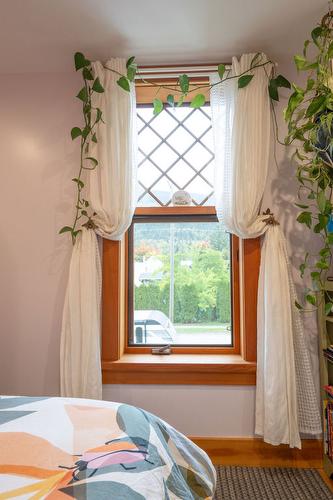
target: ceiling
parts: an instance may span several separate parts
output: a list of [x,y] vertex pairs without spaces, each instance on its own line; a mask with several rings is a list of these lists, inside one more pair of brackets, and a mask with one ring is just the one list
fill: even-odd
[[0,73],[53,72],[66,72],[72,70],[72,57],[75,51],[83,51],[88,58],[105,60],[111,56],[136,56],[139,64],[174,64],[208,62],[228,62],[232,55],[238,55],[245,51],[250,52],[264,51],[272,58],[282,64],[291,59],[291,55],[301,51],[304,39],[329,8],[327,0],[115,0],[0,0],[1,11],[0,26]]

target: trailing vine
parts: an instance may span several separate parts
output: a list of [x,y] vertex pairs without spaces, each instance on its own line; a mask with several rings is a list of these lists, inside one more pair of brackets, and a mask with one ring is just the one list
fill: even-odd
[[[86,170],[93,170],[98,167],[98,160],[90,155],[89,151],[91,142],[98,143],[98,138],[96,131],[96,126],[103,118],[101,109],[93,106],[93,93],[103,93],[104,89],[98,77],[94,77],[91,61],[86,58],[84,54],[77,52],[74,57],[75,70],[81,72],[84,84],[76,96],[81,102],[84,122],[82,127],[75,126],[71,131],[72,140],[80,138],[80,162],[77,176],[72,179],[77,188],[74,219],[73,223],[62,228],[59,233],[70,233],[74,244],[82,226],[93,229],[97,227],[94,219],[95,213],[91,211],[88,200],[83,197],[85,185],[84,180],[84,174]],[[205,104],[205,96],[202,92],[203,89],[208,89],[232,79],[237,79],[238,89],[245,88],[252,81],[256,69],[264,67],[267,77],[269,95],[273,102],[279,100],[279,87],[291,88],[288,80],[281,75],[272,75],[265,69],[273,64],[271,60],[263,60],[262,53],[257,53],[253,58],[248,69],[236,76],[231,74],[231,69],[224,64],[219,64],[217,69],[220,80],[213,84],[192,85],[190,77],[186,74],[179,75],[177,85],[164,85],[156,84],[156,96],[153,102],[153,112],[155,116],[161,113],[165,106],[178,107],[183,105],[185,98],[191,97],[190,107],[199,108]],[[126,74],[120,73],[105,65],[104,68],[116,74],[118,78],[117,83],[124,91],[129,92],[133,81],[138,78],[146,82],[138,68],[134,57],[130,57],[126,63]],[[158,97],[158,93],[161,89],[165,89],[169,92],[165,103]]]
[[82,217],[85,222],[81,223],[82,227],[95,228],[93,220],[95,213],[89,214],[89,201],[83,197],[84,182],[82,178],[85,170],[94,170],[98,165],[98,160],[89,155],[89,150],[90,142],[98,142],[97,136],[95,130],[98,123],[103,120],[101,109],[92,105],[92,97],[94,93],[103,93],[104,89],[98,77],[94,78],[90,61],[81,53],[76,53],[74,57],[75,67],[76,71],[81,70],[84,84],[76,96],[82,103],[82,107],[84,123],[83,127],[76,126],[72,128],[71,133],[72,140],[80,137],[80,162],[78,175],[71,180],[76,183],[77,189],[74,220],[72,226],[65,226],[58,232],[61,234],[67,232],[71,233],[73,245],[75,242],[76,237],[81,230],[77,228]]
[[[296,203],[297,208],[302,209],[297,218],[298,223],[305,224],[313,233],[320,235],[322,245],[317,255],[306,252],[304,260],[300,266],[301,277],[303,278],[306,272],[310,274],[313,286],[305,291],[304,301],[311,306],[318,306],[324,299],[326,314],[330,313],[333,305],[330,297],[324,291],[325,281],[332,262],[333,228],[332,219],[333,199],[332,195],[333,179],[333,136],[332,132],[333,110],[333,83],[332,70],[333,44],[333,15],[330,11],[322,20],[320,24],[313,29],[310,40],[306,40],[304,44],[303,53],[294,57],[297,70],[306,73],[306,83],[303,87],[293,84],[293,91],[284,114],[288,127],[288,135],[285,140],[286,145],[294,144],[297,146],[293,158],[297,166],[297,177],[299,184],[299,190],[298,195],[300,203]],[[299,309],[303,309],[305,305],[295,304]]]

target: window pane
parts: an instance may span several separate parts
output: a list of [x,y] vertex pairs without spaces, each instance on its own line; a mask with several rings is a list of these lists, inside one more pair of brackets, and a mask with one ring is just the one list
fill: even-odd
[[186,131],[186,129],[180,126],[176,130],[176,131],[172,133],[168,139],[168,142],[180,156],[182,154],[189,149],[189,147],[195,143],[195,139],[190,133]]
[[210,105],[199,109],[193,109],[187,106],[173,108],[167,107],[158,115],[154,117],[152,105],[138,106],[137,110],[138,120],[138,142],[140,158],[138,169],[138,181],[145,189],[138,199],[138,206],[149,206],[170,205],[172,196],[178,189],[185,189],[192,196],[192,205],[204,205],[211,201],[212,188],[206,181],[211,182],[211,175],[206,178],[206,174],[211,171],[204,168],[213,163],[212,133],[210,111]]
[[201,109],[193,113],[183,122],[184,126],[196,136],[200,136],[206,131],[210,129],[211,125],[210,111],[210,107],[205,107],[206,112],[202,111]]
[[197,171],[201,169],[208,163],[213,159],[213,154],[204,147],[200,143],[196,143],[185,155],[184,157]]
[[134,326],[129,341],[130,345],[164,344],[183,345],[209,345],[232,346],[231,282],[230,237],[219,222],[183,222],[161,223],[141,222],[133,224],[133,255],[128,256],[133,267],[133,279],[131,284],[133,298],[132,317],[129,322]]

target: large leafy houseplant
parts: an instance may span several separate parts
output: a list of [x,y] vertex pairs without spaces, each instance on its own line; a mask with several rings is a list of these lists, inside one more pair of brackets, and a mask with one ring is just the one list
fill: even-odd
[[[306,253],[300,268],[302,278],[306,271],[310,273],[313,286],[305,291],[305,303],[315,306],[324,300],[327,315],[331,310],[333,305],[330,296],[325,294],[324,287],[328,271],[332,262],[333,233],[330,226],[332,216],[333,202],[332,192],[333,186],[333,87],[332,67],[333,47],[333,13],[328,13],[322,20],[320,24],[313,29],[310,40],[305,40],[303,54],[293,57],[298,71],[305,73],[306,77],[305,85],[301,87],[293,83],[293,92],[284,113],[288,128],[288,135],[285,140],[286,145],[294,144],[297,148],[293,156],[297,166],[297,177],[299,184],[299,201],[296,205],[302,210],[297,217],[298,222],[304,224],[314,233],[320,236],[322,244],[318,254]],[[300,304],[296,303],[296,307],[303,308]]]

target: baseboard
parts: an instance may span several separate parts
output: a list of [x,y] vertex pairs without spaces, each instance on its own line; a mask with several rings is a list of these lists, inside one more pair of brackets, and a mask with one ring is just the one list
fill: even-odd
[[317,439],[306,439],[302,440],[302,449],[291,449],[286,445],[273,446],[264,442],[260,439],[256,438],[213,437],[205,437],[191,436],[189,438],[205,451],[210,457],[214,464],[229,465],[272,467],[290,467],[313,468],[320,469],[323,467],[322,454],[322,441]]

